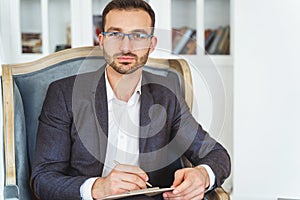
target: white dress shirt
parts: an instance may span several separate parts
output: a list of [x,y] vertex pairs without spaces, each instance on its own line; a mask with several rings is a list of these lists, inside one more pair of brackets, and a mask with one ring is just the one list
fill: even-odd
[[127,102],[122,101],[117,99],[109,83],[106,78],[106,82],[108,109],[108,121],[109,126],[108,133],[108,142],[106,155],[105,160],[104,168],[102,174],[103,177],[107,176],[116,164],[115,164],[114,160],[118,162],[123,164],[127,164],[139,166],[139,127],[140,105],[141,83],[141,78],[133,94]]
[[[111,86],[108,80],[106,70],[105,72],[105,76],[107,96],[108,110],[108,140],[105,159],[102,177],[106,177],[116,165],[114,161],[116,161],[123,164],[127,164],[139,166],[139,138],[140,106],[141,84],[141,77],[135,90],[133,94],[127,102],[122,101],[118,99],[115,95]],[[91,193],[91,189],[93,184],[97,177],[91,178],[84,182],[80,189],[82,199],[87,200],[93,200]]]
[[[139,132],[141,91],[141,77],[139,82],[133,94],[130,98],[128,102],[120,101],[122,100],[117,99],[110,84],[108,80],[106,70],[105,72],[105,77],[107,94],[108,110],[108,121],[109,126],[108,133],[108,141],[106,154],[102,177],[106,177],[108,175],[115,165],[114,160],[118,161],[119,163],[139,166]],[[94,177],[87,180],[81,185],[80,189],[80,193],[83,200],[93,200],[91,193],[92,186],[98,177]],[[215,180],[215,176],[211,168],[207,165],[202,165],[207,171],[209,175],[210,181],[210,186],[208,190],[210,190],[214,184]]]

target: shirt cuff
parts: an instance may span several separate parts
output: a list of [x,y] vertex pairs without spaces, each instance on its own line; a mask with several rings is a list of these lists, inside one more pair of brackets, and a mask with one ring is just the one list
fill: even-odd
[[81,185],[80,190],[81,199],[84,200],[93,200],[91,192],[92,188],[93,185],[97,178],[98,177],[93,177],[88,179]]
[[215,184],[215,175],[211,168],[212,167],[207,166],[209,165],[203,164],[201,165],[199,165],[205,168],[208,174],[210,180],[210,184],[208,188],[207,188],[205,192],[207,192],[213,189],[213,187]]

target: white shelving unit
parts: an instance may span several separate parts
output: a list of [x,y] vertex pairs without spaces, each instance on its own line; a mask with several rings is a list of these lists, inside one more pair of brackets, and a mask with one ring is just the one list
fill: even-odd
[[[92,0],[87,0],[83,1],[79,0],[11,0],[9,1],[0,1],[1,11],[1,19],[8,19],[7,21],[1,20],[1,29],[6,30],[8,34],[3,34],[5,49],[10,52],[10,55],[6,57],[7,62],[23,62],[35,60],[51,53],[54,52],[56,45],[65,44],[67,43],[67,27],[71,26],[71,47],[88,46],[93,44],[92,33]],[[31,32],[40,33],[42,38],[42,53],[22,53],[22,48],[21,33],[23,32]]]
[[48,25],[49,31],[49,53],[54,52],[56,48],[56,45],[66,45],[67,43],[68,27],[71,27],[71,17],[70,0],[48,0],[48,21],[49,27]]
[[[11,59],[20,62],[38,58],[54,52],[56,44],[57,45],[66,43],[67,26],[71,26],[71,41],[72,47],[85,46],[94,44],[92,39],[93,29],[92,16],[96,14],[101,14],[104,7],[110,0],[11,0],[1,2],[2,6],[9,9],[4,9],[6,13],[0,13],[1,17],[11,16],[9,27],[2,27],[10,30],[11,35],[10,42],[10,49],[13,55]],[[172,28],[186,26],[196,29],[197,41],[197,57],[207,56],[203,50],[204,42],[204,30],[207,28],[215,28],[220,25],[228,25],[232,26],[230,15],[230,0],[165,0],[163,1],[149,0],[155,11],[157,16],[156,25],[156,32],[160,39],[158,49],[154,54],[155,57],[172,56],[171,49]],[[21,47],[21,32],[39,32],[42,36],[42,54],[23,54]],[[218,65],[232,65],[232,55],[210,55],[211,59]]]
[[163,1],[149,0],[149,2],[155,10],[157,18],[156,23],[156,34],[158,35],[159,41],[158,47],[152,56],[157,57],[163,57],[167,56],[174,57],[178,57],[173,55],[172,54],[172,28],[179,28],[185,26],[190,27],[196,30],[197,53],[194,55],[178,55],[178,56],[190,59],[194,56],[198,59],[207,59],[208,56],[217,66],[232,66],[233,60],[232,56],[233,52],[232,48],[230,50],[230,55],[206,55],[204,49],[204,31],[208,28],[215,28],[222,26],[230,25],[230,29],[232,29],[233,25],[230,13],[232,5],[231,6],[230,0],[165,0]]

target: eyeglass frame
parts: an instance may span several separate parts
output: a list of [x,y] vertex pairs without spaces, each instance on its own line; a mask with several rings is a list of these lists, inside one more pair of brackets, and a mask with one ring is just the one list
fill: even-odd
[[136,40],[132,37],[136,34],[140,34],[145,36],[146,37],[141,39],[140,41],[145,41],[143,40],[146,39],[145,40],[153,37],[154,36],[153,34],[141,33],[124,33],[116,31],[112,31],[114,32],[102,32],[102,35],[105,37],[107,37],[107,34],[112,34],[114,33],[119,35],[117,36],[121,36],[119,40],[118,38],[118,41],[123,41],[126,36],[128,37],[129,41],[131,41],[140,42],[138,41],[140,40]]

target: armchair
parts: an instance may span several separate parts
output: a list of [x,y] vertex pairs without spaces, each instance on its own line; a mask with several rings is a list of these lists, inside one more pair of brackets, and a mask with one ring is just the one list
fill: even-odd
[[[5,168],[5,176],[4,199],[14,199],[27,200],[34,199],[29,183],[34,150],[35,147],[38,118],[46,92],[49,84],[55,80],[77,74],[95,70],[104,63],[104,61],[101,50],[96,47],[82,47],[62,51],[54,53],[36,61],[27,63],[2,65],[3,108],[4,134]],[[174,73],[182,84],[181,89],[191,110],[193,98],[191,73],[188,65],[186,61],[182,59],[156,59],[150,58],[147,64],[149,67],[144,69],[154,73]],[[219,199],[229,199],[229,195],[220,188],[206,194],[206,198],[210,200]]]

